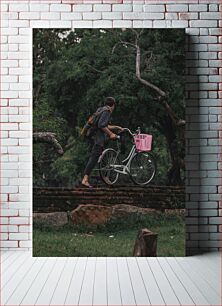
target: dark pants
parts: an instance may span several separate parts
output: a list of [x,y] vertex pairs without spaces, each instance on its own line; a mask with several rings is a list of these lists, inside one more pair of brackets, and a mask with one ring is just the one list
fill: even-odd
[[105,133],[100,130],[98,130],[92,140],[93,140],[94,144],[88,161],[86,167],[84,171],[84,175],[90,175],[91,172],[97,163],[100,156],[102,154],[106,139]]
[[84,171],[84,175],[90,175],[91,172],[97,163],[99,158],[103,151],[103,146],[100,145],[95,143],[92,149],[91,154]]

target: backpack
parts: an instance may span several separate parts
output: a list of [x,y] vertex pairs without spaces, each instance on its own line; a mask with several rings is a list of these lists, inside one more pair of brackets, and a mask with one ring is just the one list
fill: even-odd
[[81,136],[85,137],[90,138],[94,136],[97,130],[97,124],[99,120],[100,116],[105,110],[109,110],[109,108],[102,107],[102,110],[101,108],[91,115],[88,119],[86,123],[83,127],[80,133],[81,135]]

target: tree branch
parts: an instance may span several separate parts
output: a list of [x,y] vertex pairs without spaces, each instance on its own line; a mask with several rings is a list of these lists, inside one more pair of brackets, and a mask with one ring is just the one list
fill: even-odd
[[166,95],[166,93],[158,87],[155,85],[151,83],[146,80],[144,80],[141,76],[140,68],[141,64],[141,53],[140,48],[137,42],[137,40],[135,45],[136,51],[136,76],[139,81],[143,84],[149,87],[157,92],[161,97],[165,97]]
[[112,55],[114,53],[117,46],[120,45],[126,45],[124,46],[128,45],[131,46],[135,48],[135,45],[131,43],[124,41],[120,40],[118,43],[116,43],[112,49],[112,53],[111,51]]
[[98,73],[104,73],[104,71],[99,70],[89,64],[85,64],[94,71]]
[[34,132],[33,135],[33,142],[36,143],[47,143],[52,145],[58,154],[63,155],[64,153],[62,146],[60,145],[58,141],[55,137],[55,133],[47,132]]
[[168,114],[172,120],[175,125],[180,127],[185,125],[185,120],[179,118],[176,114],[172,109],[168,103],[166,99],[167,94],[165,92],[155,85],[151,83],[146,80],[144,80],[141,76],[140,68],[141,64],[141,53],[140,48],[136,39],[135,49],[136,47],[136,76],[139,81],[146,86],[150,87],[151,88],[157,92],[159,94],[158,101],[162,103],[166,110]]
[[[166,98],[168,94],[157,86],[146,80],[141,77],[141,52],[140,47],[138,42],[139,38],[142,33],[142,32],[138,33],[136,30],[132,29],[132,30],[135,34],[136,35],[135,44],[120,40],[113,48],[112,51],[113,54],[118,45],[120,44],[124,45],[128,45],[132,47],[136,50],[136,76],[139,81],[144,85],[152,89],[158,94],[158,98],[156,100],[161,103],[164,107],[167,113],[173,121],[174,125],[180,127],[185,125],[185,120],[179,118],[169,105]],[[151,55],[152,57],[152,52]]]
[[140,67],[140,63],[141,53],[140,48],[137,42],[138,36],[139,38],[139,33],[136,32],[137,38],[135,44],[130,43],[125,41],[119,40],[121,41],[116,44],[115,44],[112,50],[112,52],[113,54],[117,46],[121,44],[122,45],[128,45],[136,49],[136,76],[140,82],[147,86],[148,86],[153,89],[160,95],[163,97],[167,96],[166,95],[166,93],[159,88],[153,84],[141,78]]

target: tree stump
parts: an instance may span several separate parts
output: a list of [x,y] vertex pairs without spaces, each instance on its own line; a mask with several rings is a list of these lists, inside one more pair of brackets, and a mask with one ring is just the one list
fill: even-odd
[[135,243],[134,247],[133,256],[142,257],[156,257],[157,255],[157,239],[158,235],[147,229],[141,229],[138,233]]

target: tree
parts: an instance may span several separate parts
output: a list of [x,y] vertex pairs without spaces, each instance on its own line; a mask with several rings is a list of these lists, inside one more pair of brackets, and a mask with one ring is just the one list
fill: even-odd
[[[41,55],[37,67],[34,71],[36,81],[34,85],[36,89],[40,79],[42,83],[42,90],[38,100],[39,105],[34,104],[34,113],[38,116],[41,110],[43,114],[42,102],[49,111],[55,128],[50,131],[58,133],[58,138],[66,152],[62,157],[55,156],[55,162],[51,164],[51,168],[59,164],[58,173],[62,173],[63,164],[68,180],[68,175],[72,176],[75,171],[69,171],[66,162],[66,158],[74,156],[80,150],[84,150],[78,135],[78,131],[83,125],[88,117],[102,102],[105,96],[115,96],[118,102],[114,117],[116,122],[135,129],[139,124],[144,132],[152,133],[154,137],[154,153],[159,155],[158,163],[160,171],[156,180],[163,182],[168,174],[170,184],[176,184],[181,183],[181,172],[184,167],[184,110],[185,106],[184,97],[184,33],[180,30],[154,30],[148,29],[141,31],[129,30],[107,29],[99,30],[77,29],[73,31],[63,31],[47,34],[53,42],[48,46],[40,43]],[[58,119],[65,123],[61,127],[61,131],[55,126]],[[39,131],[48,131],[45,125]],[[37,121],[33,128],[40,127]],[[47,112],[43,115],[48,118]],[[41,30],[46,32],[53,30]],[[45,36],[45,32],[40,34]],[[85,165],[82,160],[81,165]],[[81,171],[81,167],[77,171]]]
[[[159,120],[159,125],[158,129],[165,135],[169,147],[172,164],[172,166],[168,172],[168,178],[170,184],[182,184],[180,169],[183,169],[185,172],[184,154],[185,153],[178,149],[180,140],[185,147],[185,120],[180,118],[180,116],[173,110],[168,101],[169,99],[169,93],[163,90],[152,82],[147,80],[142,77],[141,68],[141,56],[140,38],[142,35],[144,30],[139,31],[132,29],[131,31],[135,34],[134,42],[123,41],[120,33],[120,38],[118,43],[114,46],[112,51],[113,53],[117,46],[120,44],[126,47],[132,47],[135,52],[135,73],[136,77],[140,83],[144,85],[155,93],[156,97],[155,99],[156,103],[160,103],[166,113],[164,117]],[[149,61],[150,61],[153,55],[152,49],[146,52],[150,54]],[[179,138],[179,141],[176,139]]]

